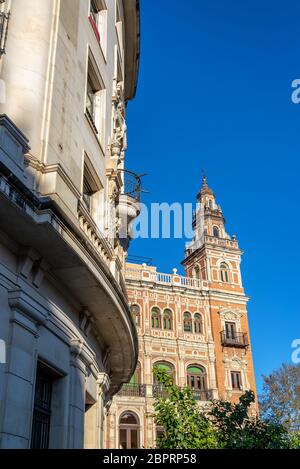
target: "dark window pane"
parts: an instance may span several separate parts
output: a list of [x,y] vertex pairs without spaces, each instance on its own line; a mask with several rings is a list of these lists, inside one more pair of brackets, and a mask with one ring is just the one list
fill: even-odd
[[35,392],[32,429],[31,444],[31,449],[47,449],[49,446],[51,412],[52,388],[52,384],[53,378],[47,374],[47,372],[38,365],[37,370]]
[[131,432],[131,448],[129,449],[137,449],[138,447],[138,431],[134,429],[132,429]]
[[120,429],[120,449],[127,449],[127,431],[124,429]]

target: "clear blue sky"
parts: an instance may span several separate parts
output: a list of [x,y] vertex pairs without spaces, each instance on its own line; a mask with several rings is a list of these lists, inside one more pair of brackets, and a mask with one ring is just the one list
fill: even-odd
[[[237,234],[240,245],[245,252],[242,268],[245,289],[250,298],[249,315],[257,383],[261,387],[261,374],[267,374],[284,362],[290,362],[292,340],[300,337],[299,290],[300,255],[298,243],[300,227],[299,205],[300,106],[291,102],[291,81],[300,77],[300,1],[236,0],[188,0],[184,2],[177,0],[141,1],[141,66],[136,99],[128,107],[128,126],[129,148],[127,154],[127,167],[137,172],[149,173],[143,184],[151,193],[144,196],[144,202],[193,202],[201,180],[201,169],[205,168],[210,186],[214,189],[227,221],[227,232]],[[168,272],[180,265],[186,240],[150,240],[137,240],[132,243],[131,254],[151,257],[161,272]]]

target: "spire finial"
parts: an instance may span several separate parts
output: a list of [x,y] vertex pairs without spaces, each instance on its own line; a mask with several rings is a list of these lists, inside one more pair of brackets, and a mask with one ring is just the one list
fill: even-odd
[[202,188],[208,188],[208,187],[206,174],[203,168],[202,170]]

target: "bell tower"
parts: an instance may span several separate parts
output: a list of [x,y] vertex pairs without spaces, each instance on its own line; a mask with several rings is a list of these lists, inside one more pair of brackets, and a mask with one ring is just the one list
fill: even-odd
[[197,195],[197,207],[194,214],[193,223],[194,237],[191,243],[188,244],[185,251],[185,259],[183,263],[187,276],[200,279],[207,282],[212,288],[217,289],[243,292],[240,270],[240,265],[242,252],[239,248],[236,237],[228,234],[225,227],[226,222],[221,207],[216,202],[215,194],[208,185],[206,176],[204,176],[202,182],[202,186]]
[[205,175],[202,181],[202,186],[197,196],[197,206],[193,220],[194,239],[186,247],[183,264],[187,277],[197,279],[199,290],[206,302],[206,310],[211,326],[218,391],[220,396],[235,401],[247,389],[252,389],[255,393],[255,382],[250,341],[247,308],[248,299],[243,288],[240,267],[242,252],[239,247],[236,237],[228,234],[225,227],[225,221],[221,207],[217,204],[214,192],[208,185]]

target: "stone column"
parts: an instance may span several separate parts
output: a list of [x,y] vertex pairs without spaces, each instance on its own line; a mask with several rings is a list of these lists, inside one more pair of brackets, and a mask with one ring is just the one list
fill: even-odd
[[38,352],[38,328],[47,322],[47,311],[31,297],[20,289],[8,291],[8,302],[12,309],[11,324],[10,341],[8,345],[7,357],[5,391],[4,393],[5,397],[2,403],[2,417],[0,439],[0,448],[8,448],[25,449],[30,447],[32,419],[33,411],[36,368]]
[[84,434],[84,447],[87,449],[97,449],[104,448],[104,431],[105,415],[104,404],[107,393],[110,387],[110,379],[106,373],[99,373],[96,386],[97,386],[97,398],[96,402],[88,407],[85,411]]
[[110,388],[110,379],[107,373],[103,372],[98,374],[97,387],[98,402],[97,409],[97,419],[96,436],[97,434],[96,443],[96,448],[101,448],[101,449],[105,448],[105,422],[106,412],[104,407],[106,400],[106,396]]
[[91,365],[90,359],[84,350],[84,344],[79,340],[76,339],[71,341],[71,346],[70,350],[71,354],[70,369],[70,387],[69,410],[69,424],[68,447],[70,449],[82,449],[84,445],[84,430],[85,408],[85,387],[86,377],[88,373],[87,367]]

